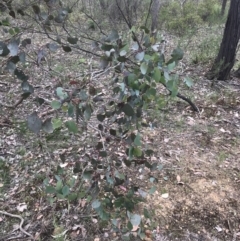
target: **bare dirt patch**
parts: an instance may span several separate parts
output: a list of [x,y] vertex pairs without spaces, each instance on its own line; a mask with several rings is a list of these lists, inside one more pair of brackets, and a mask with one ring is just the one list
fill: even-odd
[[[160,228],[164,232],[168,233],[169,240],[240,240],[240,217],[239,213],[240,187],[240,118],[239,97],[235,96],[236,105],[230,105],[231,101],[228,96],[230,90],[225,89],[212,99],[201,99],[200,95],[196,95],[196,102],[199,103],[201,114],[197,115],[180,108],[174,109],[166,117],[167,121],[159,124],[159,127],[154,134],[154,142],[159,154],[158,158],[163,163],[165,168],[159,176],[158,191],[148,200],[153,206],[157,217],[159,217]],[[224,98],[220,106],[219,99]],[[207,91],[204,95],[207,96],[211,93]],[[163,194],[165,193],[169,194],[167,198]]]

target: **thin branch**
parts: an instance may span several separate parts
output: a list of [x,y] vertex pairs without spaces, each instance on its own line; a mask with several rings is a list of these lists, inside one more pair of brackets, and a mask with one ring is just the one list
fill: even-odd
[[24,222],[24,220],[21,216],[9,213],[4,211],[0,211],[0,215],[1,214],[8,216],[17,218],[21,220],[19,227],[19,230],[26,235],[32,239],[35,240],[33,236],[22,228],[22,226]]
[[96,21],[95,19],[85,12],[83,13],[94,22],[100,31],[100,33],[101,33],[106,36],[107,36],[107,34],[103,32],[100,26]]
[[150,0],[152,1],[150,2],[148,11],[147,15],[144,26],[146,27],[147,26],[147,22],[150,14],[153,1],[154,0]]
[[[115,0],[119,11],[120,11],[121,14],[124,19],[124,20],[126,23],[129,29],[130,31],[132,27],[130,21],[129,23],[125,16],[123,12],[118,3],[118,0]],[[142,47],[139,40],[138,39],[134,31],[132,31],[132,33],[134,40],[138,43],[139,47],[139,48],[142,52]]]

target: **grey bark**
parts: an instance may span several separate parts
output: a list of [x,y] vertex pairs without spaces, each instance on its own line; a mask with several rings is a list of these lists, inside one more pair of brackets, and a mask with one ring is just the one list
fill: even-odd
[[225,27],[222,41],[217,58],[215,60],[213,65],[211,69],[207,74],[207,76],[209,79],[226,80],[230,77],[230,72],[233,66],[235,61],[236,51],[240,36],[240,0],[231,0],[227,21]]
[[161,0],[153,0],[151,8],[151,30],[152,34],[158,27],[159,21],[159,13],[161,4]]

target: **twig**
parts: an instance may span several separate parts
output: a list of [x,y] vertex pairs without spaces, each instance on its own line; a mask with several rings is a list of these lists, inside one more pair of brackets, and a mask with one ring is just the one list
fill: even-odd
[[22,226],[24,222],[24,220],[21,216],[9,213],[4,211],[0,211],[0,215],[1,214],[8,216],[17,218],[21,220],[19,227],[19,230],[26,235],[32,239],[35,240],[33,236],[22,228]]

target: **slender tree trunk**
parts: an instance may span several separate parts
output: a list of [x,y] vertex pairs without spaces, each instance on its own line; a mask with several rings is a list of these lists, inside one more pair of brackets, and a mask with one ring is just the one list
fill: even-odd
[[102,9],[102,10],[106,10],[106,5],[104,0],[99,0],[100,5]]
[[240,35],[240,0],[231,0],[227,21],[225,27],[222,41],[217,58],[215,60],[213,65],[211,69],[207,74],[206,76],[210,79],[226,80],[230,77],[230,72],[234,64],[237,46],[239,41]]
[[227,0],[222,0],[221,14],[221,16],[224,16],[225,11],[226,7]]
[[159,14],[161,4],[161,0],[153,0],[151,10],[151,20],[152,18],[151,25],[151,31],[152,33],[156,30],[158,26]]

